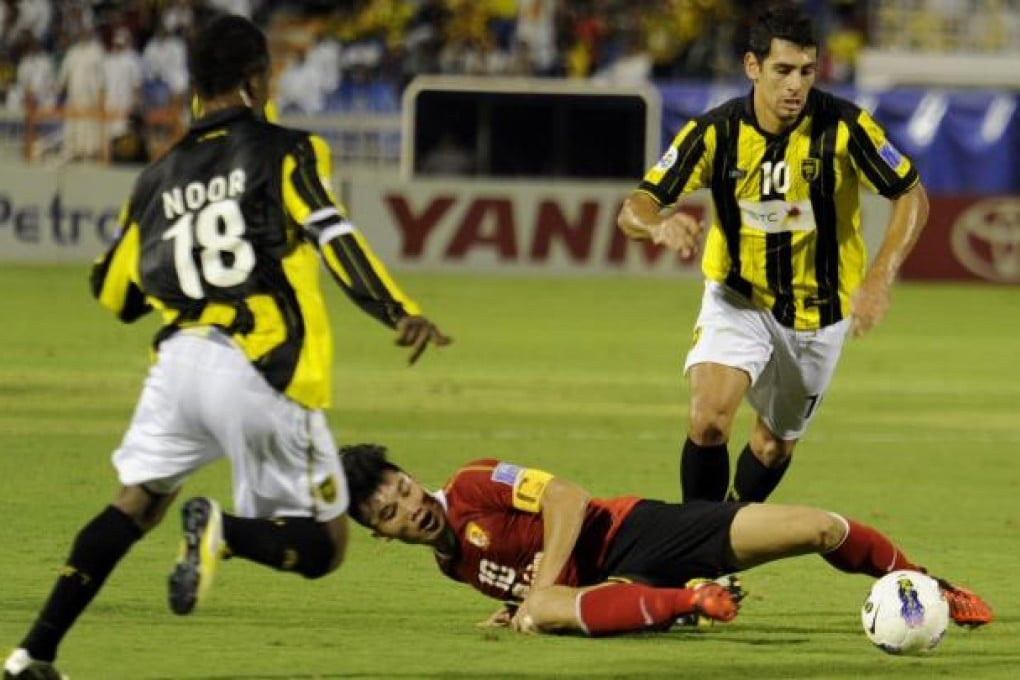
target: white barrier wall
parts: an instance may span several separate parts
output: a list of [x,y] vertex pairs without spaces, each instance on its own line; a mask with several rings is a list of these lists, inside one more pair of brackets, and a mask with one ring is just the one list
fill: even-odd
[[116,232],[119,208],[128,196],[136,172],[79,166],[63,168],[42,168],[19,164],[0,164],[0,259],[41,262],[90,260],[100,253]]
[[[393,178],[346,179],[336,187],[346,201],[351,218],[365,234],[379,257],[393,269],[534,274],[695,274],[698,265],[644,242],[628,241],[614,224],[620,203],[635,184],[438,180],[408,182]],[[129,195],[136,172],[75,166],[48,169],[18,165],[0,165],[0,261],[92,261],[114,236],[119,208]],[[873,252],[888,213],[888,202],[868,196],[864,206],[865,235]],[[711,209],[708,194],[697,194],[685,203],[685,209],[702,218]]]

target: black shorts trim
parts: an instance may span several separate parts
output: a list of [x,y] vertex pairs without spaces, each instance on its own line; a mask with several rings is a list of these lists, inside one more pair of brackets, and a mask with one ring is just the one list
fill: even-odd
[[624,520],[610,544],[601,572],[602,580],[613,578],[630,580],[658,587],[683,587],[690,578],[703,577],[712,578],[736,571],[730,544],[730,529],[734,516],[747,503],[733,503],[694,501],[681,504],[669,504],[659,501],[643,500],[637,504]]

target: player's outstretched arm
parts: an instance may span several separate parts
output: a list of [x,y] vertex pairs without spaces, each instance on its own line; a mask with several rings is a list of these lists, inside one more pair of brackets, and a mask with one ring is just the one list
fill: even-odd
[[648,194],[642,191],[633,191],[625,201],[618,216],[617,225],[629,238],[648,240],[678,252],[685,258],[690,258],[697,252],[700,242],[702,227],[700,222],[690,215],[678,210],[666,215],[661,215],[661,206]]
[[926,191],[919,181],[914,187],[892,200],[892,210],[886,235],[862,283],[851,297],[851,332],[854,337],[861,337],[873,328],[884,316],[890,304],[890,290],[902,264],[915,245],[927,221],[929,210],[929,204]]
[[317,245],[323,260],[334,279],[353,302],[366,312],[397,331],[396,345],[412,348],[408,363],[414,364],[430,343],[440,346],[449,344],[450,338],[442,334],[434,324],[423,316],[417,304],[401,290],[380,260],[374,254],[366,241],[347,217],[344,209],[334,197],[330,187],[331,165],[329,147],[323,139],[313,135],[298,141],[284,164],[284,201],[287,212],[295,222],[302,225],[310,240]]

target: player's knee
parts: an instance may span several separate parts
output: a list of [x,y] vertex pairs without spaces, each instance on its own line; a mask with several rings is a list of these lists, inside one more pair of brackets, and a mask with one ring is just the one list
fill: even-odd
[[290,569],[309,579],[315,579],[323,577],[335,570],[342,563],[344,544],[337,541],[330,531],[329,526],[310,519],[287,520],[296,541],[294,545],[295,552]]
[[546,633],[560,633],[581,628],[576,619],[576,613],[573,604],[575,597],[573,590],[562,587],[555,586],[537,592],[530,595],[527,600],[527,609],[526,613],[530,619],[531,632]]
[[791,457],[796,444],[798,440],[784,440],[777,437],[759,418],[752,432],[750,442],[751,448],[756,458],[767,468],[778,468],[788,462]]
[[728,441],[732,423],[732,416],[722,411],[707,409],[692,409],[689,428],[689,435],[692,441],[701,446],[714,446],[726,443]]
[[847,534],[847,526],[844,520],[830,513],[824,513],[826,518],[822,526],[820,539],[821,543],[821,552],[828,552],[834,550],[840,546],[845,539]]
[[773,439],[763,439],[754,443],[757,445],[752,445],[752,450],[756,458],[767,468],[776,468],[781,466],[788,462],[792,455],[792,446],[785,446],[785,442]]
[[295,570],[307,579],[317,579],[325,576],[335,570],[340,564],[334,560],[333,545],[327,540],[322,544],[308,547],[306,553],[301,556]]
[[828,552],[838,547],[845,537],[845,526],[838,518],[824,511],[811,509],[810,516],[804,519],[806,529],[807,545],[813,552],[820,553]]

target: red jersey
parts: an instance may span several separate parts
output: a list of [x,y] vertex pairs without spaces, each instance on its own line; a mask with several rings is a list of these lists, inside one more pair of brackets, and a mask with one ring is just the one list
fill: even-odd
[[[543,547],[543,522],[539,505],[542,492],[552,476],[544,472],[494,460],[480,460],[469,463],[457,471],[436,497],[445,507],[448,524],[457,540],[457,553],[450,557],[436,553],[437,565],[449,578],[466,583],[487,595],[502,600],[521,600],[526,596]],[[640,499],[628,496],[609,499],[591,499],[575,547],[557,580],[558,584],[573,586],[591,585],[600,582],[600,569],[610,543],[621,523]]]

